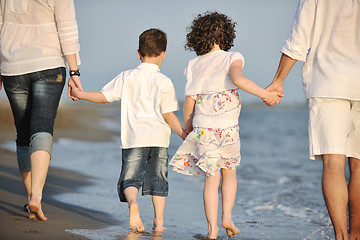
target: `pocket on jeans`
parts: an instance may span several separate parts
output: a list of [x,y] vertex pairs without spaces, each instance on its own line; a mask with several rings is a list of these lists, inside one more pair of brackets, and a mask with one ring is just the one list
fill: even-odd
[[65,70],[64,68],[55,68],[57,69],[52,69],[46,70],[39,72],[39,80],[41,80],[45,81],[49,83],[61,83],[65,82],[66,79],[64,78],[66,77]]
[[12,92],[18,89],[20,85],[17,77],[6,77],[2,76],[2,79],[5,90],[8,91]]
[[6,8],[12,13],[18,15],[26,14],[28,13],[29,5],[30,0],[7,0],[6,3]]

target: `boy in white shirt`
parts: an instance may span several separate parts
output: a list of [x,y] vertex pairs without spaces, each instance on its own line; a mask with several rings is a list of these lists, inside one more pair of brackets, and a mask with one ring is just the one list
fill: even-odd
[[179,109],[173,85],[170,79],[159,71],[166,53],[167,39],[165,33],[158,29],[150,29],[143,32],[139,37],[139,47],[137,54],[142,63],[136,68],[122,72],[110,82],[99,92],[83,92],[72,85],[72,96],[79,99],[100,103],[112,102],[121,99],[121,131],[122,165],[118,186],[119,197],[121,202],[127,202],[129,207],[129,222],[130,228],[141,232],[145,230],[141,220],[138,205],[136,199],[139,188],[142,187],[142,195],[152,195],[152,199],[155,213],[153,231],[164,232],[163,215],[165,204],[165,198],[168,193],[167,171],[168,167],[168,156],[167,149],[172,128],[183,140],[187,135],[173,112]]

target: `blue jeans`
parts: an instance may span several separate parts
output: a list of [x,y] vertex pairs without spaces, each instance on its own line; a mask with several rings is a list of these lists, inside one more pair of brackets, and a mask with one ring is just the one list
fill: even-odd
[[66,80],[66,71],[64,67],[51,69],[15,76],[2,76],[4,87],[12,109],[17,135],[16,141],[17,151],[17,156],[20,172],[27,172],[31,170],[30,156],[33,152],[41,150],[47,151],[51,155],[53,139],[52,138],[55,119],[60,99]]
[[122,167],[120,176],[117,187],[119,196],[121,202],[127,202],[124,194],[124,190],[129,187],[134,187],[138,189],[142,188],[142,195],[149,195],[162,196],[166,197],[168,194],[168,182],[167,178],[168,172],[168,155],[167,148],[163,147],[140,147],[138,148],[122,149]]

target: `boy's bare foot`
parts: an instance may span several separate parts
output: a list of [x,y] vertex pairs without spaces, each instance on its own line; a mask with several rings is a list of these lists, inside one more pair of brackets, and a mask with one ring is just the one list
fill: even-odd
[[154,223],[153,230],[155,232],[160,232],[158,233],[166,231],[166,227],[162,226],[164,225],[158,226],[157,227]]
[[129,208],[129,224],[130,228],[139,232],[144,232],[145,230],[144,226],[143,225],[140,216],[138,205],[137,203],[130,203]]
[[240,231],[235,225],[232,220],[228,221],[223,219],[222,225],[226,230],[228,237],[232,238],[233,237],[239,233]]
[[151,229],[155,232],[162,232],[166,231],[166,227],[164,227],[163,223],[163,219],[158,219],[154,218],[153,223],[153,229]]
[[[38,219],[43,221],[47,221],[47,219],[44,214],[41,208],[41,204],[39,203],[35,197],[32,197],[29,203],[29,208],[32,213],[35,214]],[[31,215],[30,213],[29,217],[30,219],[30,215]]]

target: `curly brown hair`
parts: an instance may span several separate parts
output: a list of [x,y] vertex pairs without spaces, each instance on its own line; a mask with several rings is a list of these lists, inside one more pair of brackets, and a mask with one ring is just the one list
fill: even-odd
[[232,22],[231,18],[223,14],[216,12],[205,12],[203,15],[199,14],[192,22],[191,26],[187,28],[186,42],[185,47],[186,50],[195,51],[197,55],[202,55],[210,52],[215,44],[219,45],[221,50],[228,51],[233,45],[233,41],[236,37],[235,30],[236,22]]

